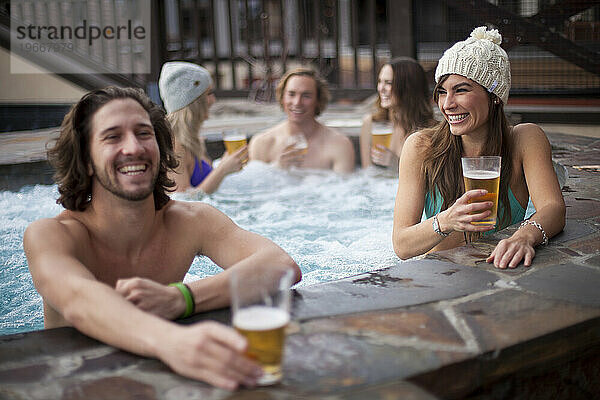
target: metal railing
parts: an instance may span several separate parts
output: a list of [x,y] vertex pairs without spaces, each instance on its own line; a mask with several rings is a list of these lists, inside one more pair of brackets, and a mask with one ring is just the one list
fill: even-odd
[[379,67],[394,56],[402,55],[415,57],[431,75],[442,52],[456,41],[465,39],[474,27],[482,25],[497,27],[504,36],[503,46],[508,50],[513,68],[513,94],[600,94],[600,7],[597,1],[499,0],[440,0],[418,1],[365,0],[166,0],[160,8],[159,17],[166,29],[162,59],[167,60],[189,60],[203,65],[213,72],[220,95],[244,95],[267,100],[271,98],[273,84],[286,69],[296,65],[312,65],[328,80],[335,94],[347,97],[359,97],[373,92]]
[[188,60],[204,65],[212,72],[220,95],[247,95],[260,100],[272,99],[273,85],[286,69],[300,65],[310,65],[318,70],[329,82],[333,91],[363,97],[372,92],[378,70],[392,55],[392,48],[404,53],[411,52],[412,43],[399,36],[393,43],[389,43],[388,28],[392,19],[404,18],[405,26],[410,27],[410,14],[402,15],[406,7],[412,7],[412,1],[298,0],[166,0],[159,8],[160,18],[167,28],[163,49],[164,60]]
[[[264,101],[272,100],[274,84],[286,69],[301,65],[312,65],[329,81],[334,97],[363,98],[373,93],[379,68],[394,56],[411,56],[417,59],[431,75],[442,52],[456,41],[465,39],[474,27],[481,25],[497,27],[504,36],[503,45],[510,54],[513,76],[512,95],[527,94],[600,95],[600,6],[596,0],[255,0],[148,0],[152,10],[152,66],[150,74],[69,75],[64,77],[89,88],[111,81],[123,85],[136,85],[155,91],[160,66],[168,60],[186,60],[204,65],[213,75],[219,96],[245,96]],[[8,49],[8,24],[10,1],[0,1],[0,44]],[[118,7],[118,0],[88,0],[106,7]]]

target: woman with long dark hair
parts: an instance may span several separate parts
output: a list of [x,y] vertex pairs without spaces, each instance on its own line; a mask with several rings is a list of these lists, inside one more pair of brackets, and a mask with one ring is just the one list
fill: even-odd
[[[425,72],[420,64],[414,59],[407,57],[397,57],[382,66],[379,72],[377,86],[378,97],[373,112],[366,115],[363,119],[360,138],[361,167],[365,168],[373,164],[396,168],[405,140],[410,134],[419,129],[431,126],[435,123],[430,98],[430,92]],[[389,148],[385,147],[373,146],[371,133],[377,124],[387,124],[391,129],[392,133]]]
[[[523,221],[518,230],[510,237],[499,242],[487,260],[499,268],[514,268],[522,261],[526,267],[532,264],[536,245],[543,244],[563,229],[565,222],[565,204],[552,163],[550,145],[543,130],[535,124],[521,124],[511,127],[504,112],[511,84],[510,67],[507,54],[500,46],[501,37],[498,31],[479,27],[464,41],[457,43],[444,53],[436,68],[434,98],[444,119],[438,126],[411,135],[405,143],[399,167],[399,183],[394,214],[393,242],[395,251],[400,258],[408,258],[431,251],[453,248],[486,234]],[[472,201],[486,194],[486,190],[470,190],[465,192],[460,157],[501,156],[498,219],[495,226],[472,224],[491,215],[492,201]],[[523,222],[529,196],[537,212],[529,219]]]

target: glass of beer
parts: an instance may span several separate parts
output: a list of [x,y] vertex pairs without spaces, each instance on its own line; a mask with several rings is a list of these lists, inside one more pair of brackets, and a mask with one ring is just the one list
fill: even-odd
[[374,123],[372,129],[371,133],[372,139],[372,147],[377,147],[375,146],[380,145],[388,149],[390,148],[393,129],[392,124]]
[[289,270],[283,272],[273,269],[275,271],[264,274],[242,271],[232,271],[231,280],[232,316],[232,325],[241,334],[246,337],[248,344],[246,355],[261,365],[264,373],[256,383],[262,386],[275,384],[282,379],[282,365],[286,326],[290,321],[291,287],[293,283],[293,272]]
[[477,197],[469,201],[470,203],[475,202],[485,202],[489,201],[493,202],[490,216],[481,220],[472,222],[472,224],[479,225],[496,225],[501,164],[501,156],[482,156],[478,157],[462,157],[462,167],[465,186],[465,191],[476,189],[484,189],[488,192],[486,195]]
[[290,147],[292,149],[296,150],[300,150],[300,154],[305,155],[308,151],[308,143],[306,138],[303,133],[299,132],[290,136],[286,142],[286,147]]
[[232,154],[240,148],[247,144],[247,139],[245,134],[240,132],[236,129],[227,130],[223,131],[223,140],[226,150],[228,154]]

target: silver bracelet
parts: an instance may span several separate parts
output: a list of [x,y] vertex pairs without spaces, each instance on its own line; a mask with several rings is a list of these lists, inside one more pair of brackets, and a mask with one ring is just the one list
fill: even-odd
[[543,245],[547,245],[548,243],[548,238],[542,226],[538,222],[531,220],[527,219],[529,220],[524,220],[520,225],[519,229],[527,225],[532,225],[539,229],[543,235],[543,239],[541,243]]
[[441,237],[445,238],[451,233],[446,233],[441,230],[440,228],[438,219],[437,214],[433,216],[432,225],[434,232],[441,236]]

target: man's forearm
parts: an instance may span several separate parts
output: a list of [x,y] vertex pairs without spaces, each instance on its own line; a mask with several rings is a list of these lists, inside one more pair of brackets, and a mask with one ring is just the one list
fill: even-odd
[[[294,283],[299,281],[302,275],[300,269],[293,259],[279,248],[261,250],[242,260],[216,275],[193,282],[188,284],[193,293],[195,304],[195,312],[202,312],[212,310],[229,306],[231,301],[230,290],[230,279],[232,271],[252,271],[252,273],[263,274],[266,276],[273,276],[274,279],[281,276],[286,270],[291,270],[294,274]],[[269,283],[265,281],[265,286]]]
[[73,300],[64,306],[63,313],[66,320],[82,333],[108,344],[130,352],[145,356],[158,357],[158,348],[171,328],[176,327],[173,323],[141,310],[126,300],[113,289],[106,285],[96,281],[83,280],[87,282],[79,282],[77,288],[72,291]]

